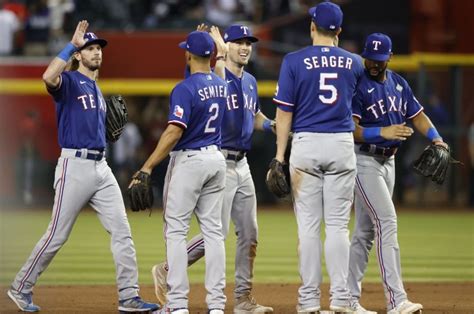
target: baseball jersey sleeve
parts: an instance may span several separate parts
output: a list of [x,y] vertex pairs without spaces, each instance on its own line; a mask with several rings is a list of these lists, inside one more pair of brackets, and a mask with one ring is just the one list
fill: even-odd
[[170,108],[168,118],[168,124],[173,124],[186,129],[191,115],[193,96],[187,87],[183,84],[178,84],[173,90],[170,97]]
[[60,78],[60,82],[57,88],[53,89],[47,88],[48,93],[50,94],[57,103],[63,102],[64,101],[63,97],[68,94],[68,91],[71,79],[67,72],[63,72],[59,77]]
[[291,69],[290,64],[286,56],[283,60],[280,71],[279,78],[276,89],[275,96],[272,100],[277,104],[280,109],[291,113],[294,109],[294,100],[295,102],[294,93],[294,74]]
[[418,114],[424,110],[423,106],[422,106],[414,95],[412,90],[406,81],[405,80],[404,92],[406,93],[404,98],[407,100],[407,109],[406,107],[407,113],[407,119],[412,119],[418,115]]

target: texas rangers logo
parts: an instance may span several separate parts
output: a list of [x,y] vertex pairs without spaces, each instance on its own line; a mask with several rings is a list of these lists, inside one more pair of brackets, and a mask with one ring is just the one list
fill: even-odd
[[378,51],[378,46],[382,44],[382,43],[381,41],[373,40],[372,43],[374,46],[373,50],[376,51]]
[[180,106],[179,105],[175,105],[173,113],[176,117],[181,118],[183,118],[184,113],[184,109]]

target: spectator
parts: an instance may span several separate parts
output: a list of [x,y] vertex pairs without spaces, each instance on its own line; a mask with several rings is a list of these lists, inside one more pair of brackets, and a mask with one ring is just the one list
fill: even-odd
[[25,41],[24,54],[31,56],[40,56],[48,54],[49,33],[51,24],[50,13],[48,6],[48,0],[38,0],[29,5],[30,14],[26,20],[25,33]]
[[0,50],[0,55],[9,55],[13,54],[14,50],[14,46],[16,33],[20,30],[20,22],[16,15],[12,11],[4,9],[4,0],[0,0],[0,43],[1,41]]

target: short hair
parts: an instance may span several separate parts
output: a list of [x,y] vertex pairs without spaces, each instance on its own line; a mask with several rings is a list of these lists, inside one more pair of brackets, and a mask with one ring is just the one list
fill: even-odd
[[337,36],[338,32],[341,29],[339,28],[335,30],[328,30],[317,25],[316,24],[316,29],[318,33],[326,37],[330,37],[332,38],[336,36]]

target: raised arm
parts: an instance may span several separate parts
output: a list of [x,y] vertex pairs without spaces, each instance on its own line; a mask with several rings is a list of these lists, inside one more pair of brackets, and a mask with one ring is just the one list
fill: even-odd
[[217,49],[216,57],[216,61],[214,69],[214,73],[223,79],[225,79],[225,67],[228,50],[228,46],[227,45],[224,41],[220,33],[219,29],[215,26],[211,26],[210,30],[210,34],[214,41],[216,45],[216,51]]
[[53,59],[43,74],[42,78],[44,82],[49,89],[53,89],[57,88],[60,83],[60,75],[64,70],[70,57],[77,49],[85,44],[84,36],[89,24],[86,20],[83,20],[78,23],[75,32],[70,43]]

